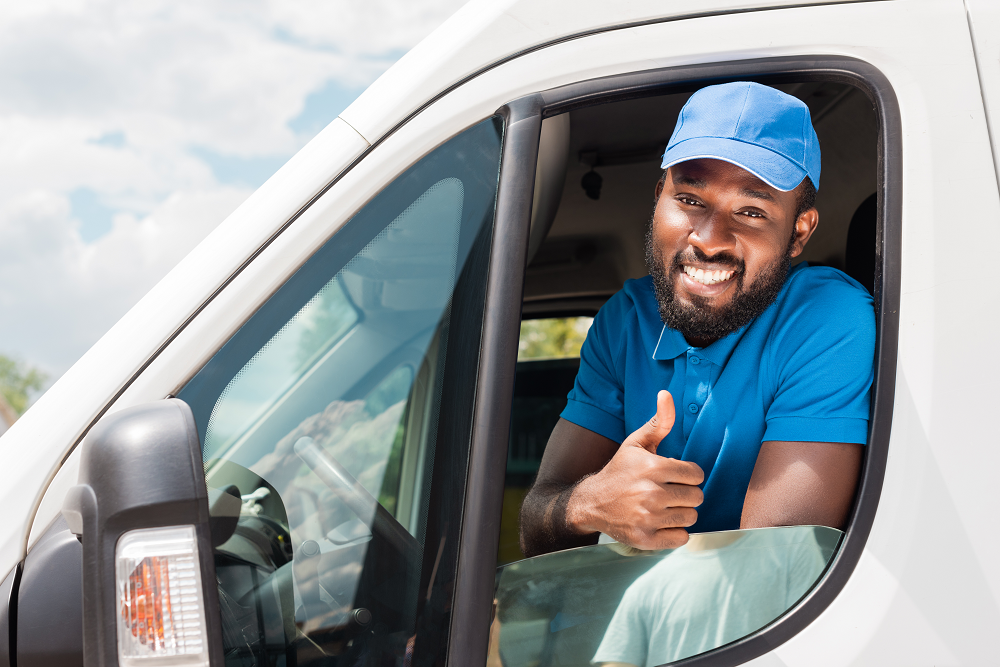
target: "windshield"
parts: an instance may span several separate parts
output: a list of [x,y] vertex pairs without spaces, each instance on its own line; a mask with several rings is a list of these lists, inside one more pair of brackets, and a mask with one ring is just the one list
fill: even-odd
[[612,665],[656,666],[696,655],[744,637],[769,624],[791,608],[816,583],[836,549],[842,533],[832,528],[813,526],[788,527],[695,534],[683,548],[660,551],[641,551],[616,543],[577,548],[519,561],[498,568],[496,583],[496,612],[491,632],[489,666],[519,667]]
[[[232,667],[425,665],[433,663],[447,646],[470,438],[503,132],[502,118],[492,117],[454,136],[395,178],[332,236],[254,313],[177,396],[190,405],[202,440],[206,482],[214,500],[210,507],[225,664]],[[323,207],[316,215],[342,215]]]

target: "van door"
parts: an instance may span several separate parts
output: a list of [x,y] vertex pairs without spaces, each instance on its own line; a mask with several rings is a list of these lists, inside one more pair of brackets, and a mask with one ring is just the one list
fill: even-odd
[[475,400],[490,252],[493,240],[504,118],[494,115],[441,145],[385,187],[284,283],[177,394],[193,409],[201,440],[207,485],[242,498],[240,518],[231,535],[214,535],[226,665],[322,664],[327,665],[423,664],[434,662],[447,642]]

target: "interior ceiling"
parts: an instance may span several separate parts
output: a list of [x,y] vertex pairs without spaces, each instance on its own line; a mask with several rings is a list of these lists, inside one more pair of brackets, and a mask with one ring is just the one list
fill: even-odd
[[[562,196],[550,232],[528,268],[525,287],[526,302],[563,297],[609,295],[620,289],[625,279],[644,276],[643,241],[645,224],[652,212],[654,187],[660,175],[659,159],[672,132],[678,114],[690,92],[599,105],[572,111],[568,166]],[[801,99],[809,106],[824,155],[817,202],[821,222],[801,258],[842,268],[849,221],[860,203],[877,189],[877,120],[871,101],[859,90],[846,84],[809,82],[774,86]],[[580,183],[592,166],[603,180],[599,200],[589,198]]]

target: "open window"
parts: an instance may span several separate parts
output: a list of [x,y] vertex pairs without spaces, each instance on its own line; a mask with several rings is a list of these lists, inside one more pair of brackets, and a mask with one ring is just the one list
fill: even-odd
[[[892,399],[897,325],[893,310],[898,302],[898,196],[900,163],[888,129],[898,122],[894,98],[878,71],[855,61],[799,64],[788,60],[628,75],[568,86],[522,102],[526,110],[533,104],[542,115],[524,287],[518,363],[516,368],[497,564],[496,611],[491,628],[490,664],[660,664],[708,653],[731,656],[731,665],[751,658],[798,631],[832,600],[856,563],[873,518],[884,468]],[[853,514],[845,532],[819,527],[792,527],[700,535],[683,549],[645,554],[616,544],[585,547],[517,562],[517,512],[541,455],[540,413],[553,424],[572,384],[578,359],[526,361],[519,353],[527,346],[557,346],[561,329],[546,324],[591,316],[628,279],[646,275],[642,236],[653,205],[653,188],[660,174],[659,161],[680,108],[695,90],[714,82],[755,79],[798,97],[808,105],[824,152],[823,185],[816,202],[822,222],[798,260],[843,270],[874,295],[878,338],[868,446]],[[643,626],[641,616],[658,618]]]

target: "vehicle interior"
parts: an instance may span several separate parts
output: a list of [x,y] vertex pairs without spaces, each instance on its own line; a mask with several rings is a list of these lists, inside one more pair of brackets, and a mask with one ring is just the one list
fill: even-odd
[[[645,226],[652,212],[654,187],[660,175],[659,163],[679,112],[693,90],[580,108],[543,121],[538,161],[522,315],[522,352],[524,348],[525,322],[594,316],[601,305],[629,279],[645,276],[643,244]],[[777,83],[778,88],[803,100],[809,107],[823,154],[822,180],[816,201],[821,223],[796,263],[802,261],[839,268],[873,292],[875,282],[877,210],[878,123],[874,106],[864,92],[852,85],[830,82]],[[569,347],[550,355],[562,358],[532,358],[521,353],[517,367],[498,562],[498,566],[523,558],[518,542],[518,516],[520,505],[537,472],[546,441],[565,404],[579,365],[579,347]]]

